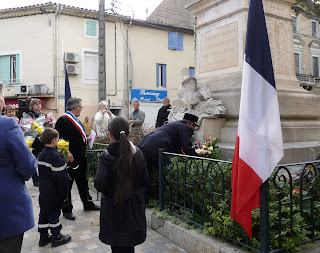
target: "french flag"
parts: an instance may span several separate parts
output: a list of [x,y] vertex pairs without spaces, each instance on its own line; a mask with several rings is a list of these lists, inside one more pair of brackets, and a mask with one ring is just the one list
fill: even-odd
[[238,129],[232,169],[232,180],[231,185],[232,189],[231,212],[231,217],[244,228],[249,237],[252,238],[252,210],[260,207],[260,186],[269,178],[277,164],[283,156],[283,144],[279,108],[268,37],[263,8],[262,0],[250,0],[248,16],[247,30],[242,83]]

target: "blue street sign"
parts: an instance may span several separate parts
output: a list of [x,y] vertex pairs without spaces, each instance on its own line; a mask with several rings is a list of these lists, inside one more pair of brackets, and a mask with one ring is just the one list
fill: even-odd
[[157,90],[139,89],[131,89],[131,101],[135,99],[136,99],[142,102],[162,102],[165,97],[167,97],[167,91],[165,90]]

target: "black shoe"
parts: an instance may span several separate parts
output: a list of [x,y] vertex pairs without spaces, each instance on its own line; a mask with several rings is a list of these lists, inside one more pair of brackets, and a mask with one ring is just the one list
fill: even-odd
[[68,213],[64,213],[63,216],[67,219],[71,220],[75,220],[76,217],[74,216],[72,212],[66,212]]
[[89,206],[85,206],[84,209],[86,211],[91,211],[89,210],[98,211],[100,210],[100,206],[96,205],[92,203],[93,204]]
[[52,242],[52,236],[42,237],[40,235],[39,246],[39,247],[43,247]]
[[59,233],[59,235],[54,237],[52,237],[52,242],[51,246],[54,247],[56,247],[67,243],[71,241],[71,237],[72,236],[68,235],[65,236]]

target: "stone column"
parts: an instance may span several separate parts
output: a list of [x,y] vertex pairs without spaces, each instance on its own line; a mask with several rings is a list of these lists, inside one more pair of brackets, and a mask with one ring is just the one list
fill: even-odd
[[[196,74],[199,83],[208,83],[213,91],[213,99],[222,100],[226,110],[226,120],[220,131],[220,145],[223,149],[224,158],[231,158],[236,137],[239,112],[240,96],[245,45],[249,0],[188,0],[186,8],[195,14],[197,22],[195,31],[196,37],[196,62],[195,66]],[[303,89],[295,76],[294,55],[294,49],[292,27],[291,7],[296,0],[263,0],[273,64],[280,109],[283,137],[285,145],[285,157],[282,162],[304,161],[313,159],[313,153],[309,148],[315,146],[320,139],[320,124],[319,120],[320,110],[320,96]]]

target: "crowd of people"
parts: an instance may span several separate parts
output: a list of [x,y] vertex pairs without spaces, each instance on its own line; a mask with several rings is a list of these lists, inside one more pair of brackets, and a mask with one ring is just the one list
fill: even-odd
[[[160,147],[166,151],[179,153],[183,152],[189,155],[197,155],[192,147],[191,139],[198,120],[197,116],[186,113],[182,121],[167,123],[167,118],[170,111],[170,100],[166,98],[158,114],[155,131],[143,137],[142,132],[142,126],[146,114],[139,109],[139,101],[133,101],[134,110],[129,116],[129,120],[114,115],[108,110],[105,101],[99,104],[100,109],[95,118],[98,124],[91,126],[88,118],[82,123],[78,120],[83,108],[81,98],[71,97],[66,104],[67,111],[58,119],[54,128],[46,128],[34,143],[33,155],[30,151],[17,120],[7,106],[5,116],[0,116],[0,147],[2,151],[0,155],[0,201],[7,204],[0,209],[0,248],[3,253],[21,252],[23,233],[34,226],[34,217],[31,199],[24,182],[33,177],[34,185],[39,186],[39,198],[40,212],[38,222],[38,230],[40,234],[39,247],[43,247],[50,243],[53,248],[71,241],[71,235],[64,235],[60,233],[62,226],[60,220],[61,210],[65,219],[74,220],[71,192],[73,181],[75,181],[85,211],[100,211],[100,229],[99,238],[102,242],[111,246],[113,253],[129,253],[134,252],[134,247],[144,242],[146,238],[146,227],[145,206],[149,199],[147,190],[152,172],[152,168],[158,168],[158,151]],[[100,157],[99,165],[93,186],[102,193],[101,208],[93,202],[89,193],[88,182],[86,176],[87,167],[86,152],[87,145],[91,138],[89,132],[93,129],[97,130],[101,126],[107,127],[107,131],[99,130],[102,137],[108,139],[110,143],[107,148]],[[69,149],[66,162],[57,149],[59,137],[69,141]],[[41,101],[34,99],[30,103],[30,116],[35,119],[41,115]],[[142,139],[138,145],[134,145],[129,139],[130,131],[140,135]],[[0,111],[4,104],[3,84],[0,82]]]

